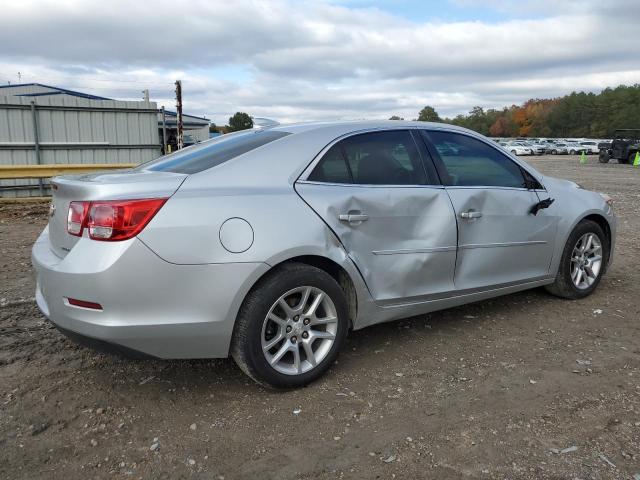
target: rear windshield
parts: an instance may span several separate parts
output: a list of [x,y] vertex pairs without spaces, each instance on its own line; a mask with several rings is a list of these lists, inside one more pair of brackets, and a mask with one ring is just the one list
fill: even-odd
[[197,173],[216,166],[264,145],[289,135],[287,132],[268,130],[248,130],[235,133],[223,135],[151,161],[136,168],[143,170],[160,171],[187,174]]

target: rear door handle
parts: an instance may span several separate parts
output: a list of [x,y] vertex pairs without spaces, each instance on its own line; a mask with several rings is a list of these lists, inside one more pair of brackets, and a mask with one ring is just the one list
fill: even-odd
[[482,217],[482,213],[478,211],[473,210],[469,210],[460,213],[460,217],[464,219],[474,219]]
[[339,220],[343,222],[347,222],[351,224],[358,224],[365,221],[369,219],[368,215],[360,213],[349,213],[345,214],[339,214]]

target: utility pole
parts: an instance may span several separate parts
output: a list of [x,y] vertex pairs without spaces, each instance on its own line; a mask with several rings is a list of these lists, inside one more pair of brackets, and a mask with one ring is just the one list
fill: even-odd
[[182,102],[182,91],[181,80],[176,80],[175,84],[176,86],[176,99],[177,121],[177,148],[182,149],[184,145],[183,132],[183,125]]
[[145,102],[149,102],[149,91],[150,90],[146,89],[142,91],[143,95],[143,99]]
[[167,149],[166,118],[165,108],[163,105],[161,109],[162,115],[162,124],[163,144],[163,154],[166,155],[167,153]]
[[[34,142],[34,152],[36,164],[41,164],[40,144],[39,137],[38,121],[37,116],[38,115],[35,101],[32,100],[30,103],[31,112],[32,116],[32,123]],[[44,196],[44,187],[42,178],[39,178],[38,181],[40,196]]]

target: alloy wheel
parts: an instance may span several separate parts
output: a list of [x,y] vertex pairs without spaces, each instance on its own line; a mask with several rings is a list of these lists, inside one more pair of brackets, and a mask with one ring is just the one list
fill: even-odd
[[598,279],[602,265],[602,244],[600,239],[595,233],[587,233],[579,238],[573,250],[571,258],[571,278],[574,285],[579,289],[587,289]]
[[297,375],[305,373],[316,367],[329,353],[337,335],[338,319],[336,307],[330,297],[318,287],[303,286],[291,290],[282,295],[271,307],[263,322],[261,336],[261,347],[266,360],[278,372],[289,375]]

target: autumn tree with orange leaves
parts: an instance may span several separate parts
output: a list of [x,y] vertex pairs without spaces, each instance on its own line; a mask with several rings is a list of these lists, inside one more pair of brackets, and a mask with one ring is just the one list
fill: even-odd
[[532,99],[519,106],[515,105],[498,110],[494,109],[485,110],[479,106],[474,107],[467,115],[459,115],[452,119],[446,118],[442,121],[474,130],[482,134],[497,137],[574,137],[609,138],[616,128],[640,128],[640,84],[630,86],[620,86],[613,89],[607,88],[598,94],[581,92],[574,92],[563,97],[551,99]]

